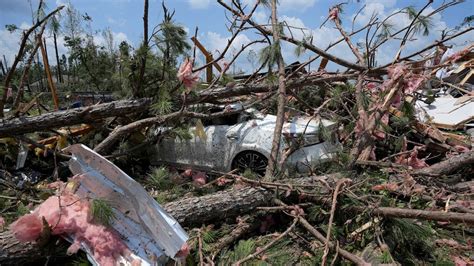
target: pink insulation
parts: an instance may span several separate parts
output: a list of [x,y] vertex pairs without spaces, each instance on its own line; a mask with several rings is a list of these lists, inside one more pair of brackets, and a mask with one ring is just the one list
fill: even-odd
[[178,71],[177,76],[180,81],[184,83],[183,84],[187,89],[191,89],[196,85],[199,80],[198,73],[193,73],[192,70],[193,61],[188,59],[185,59],[185,60],[181,65]]
[[471,52],[471,51],[474,47],[474,45],[469,45],[463,49],[453,54],[446,59],[443,63],[450,62],[455,62],[459,60]]
[[195,172],[192,176],[193,184],[199,187],[205,185],[207,182],[207,177],[205,173],[203,172],[197,171],[199,172]]
[[77,252],[83,244],[89,247],[95,260],[101,265],[117,265],[117,261],[120,256],[128,257],[131,254],[127,247],[125,246],[117,233],[111,229],[99,224],[93,223],[90,216],[90,204],[89,200],[80,198],[76,195],[65,189],[59,196],[51,196],[36,208],[32,213],[22,216],[18,220],[11,224],[10,228],[17,239],[24,242],[34,241],[39,238],[43,229],[42,216],[48,222],[52,235],[69,236],[73,238],[75,242],[68,248],[68,255]]
[[[358,139],[365,131],[371,122],[375,119],[375,115],[377,111],[383,109],[382,102],[389,101],[390,106],[399,109],[405,94],[412,94],[421,87],[427,79],[425,75],[415,74],[406,64],[395,64],[387,68],[388,78],[380,85],[373,82],[369,82],[365,84],[366,91],[370,93],[374,103],[372,107],[367,111],[359,111],[359,117],[354,130]],[[378,125],[372,133],[373,139],[385,140],[386,134],[384,126],[388,125],[389,121],[389,115],[388,110],[384,110],[383,114],[377,122]],[[392,96],[393,97],[385,99],[381,97],[388,97],[381,94],[392,90],[394,85],[399,84],[399,86]],[[413,159],[413,165],[421,167],[422,164]]]

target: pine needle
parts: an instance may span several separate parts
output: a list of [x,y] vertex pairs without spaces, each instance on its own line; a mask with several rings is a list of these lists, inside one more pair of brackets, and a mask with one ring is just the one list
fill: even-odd
[[92,202],[90,212],[91,210],[91,215],[94,221],[103,225],[108,226],[110,225],[113,219],[115,219],[115,215],[112,208],[109,203],[105,200],[101,199],[93,199]]

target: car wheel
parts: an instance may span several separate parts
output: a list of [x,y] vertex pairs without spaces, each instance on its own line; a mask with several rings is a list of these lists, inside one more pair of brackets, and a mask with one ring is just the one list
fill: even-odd
[[265,174],[266,168],[268,164],[268,160],[265,156],[258,152],[252,151],[245,151],[238,154],[234,159],[232,163],[232,169],[238,169],[243,172],[247,169],[249,169],[253,172],[258,174],[262,176]]

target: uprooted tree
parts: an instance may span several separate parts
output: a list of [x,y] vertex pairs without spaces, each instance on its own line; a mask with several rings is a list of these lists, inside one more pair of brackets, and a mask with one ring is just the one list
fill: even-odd
[[[15,61],[3,77],[4,90],[0,105],[0,143],[6,152],[1,151],[0,172],[2,192],[2,215],[10,222],[19,215],[10,210],[32,203],[42,203],[44,193],[55,193],[29,180],[18,187],[18,177],[25,168],[40,168],[44,179],[51,181],[63,178],[68,173],[58,161],[69,158],[60,149],[74,143],[84,143],[125,168],[191,233],[189,263],[204,265],[266,262],[272,264],[327,264],[345,260],[355,264],[382,263],[426,263],[450,261],[472,263],[473,190],[474,154],[471,137],[463,133],[441,130],[431,120],[422,120],[416,115],[418,102],[432,103],[438,91],[455,90],[460,103],[472,101],[472,85],[467,78],[463,81],[439,78],[438,71],[454,66],[472,65],[474,44],[470,43],[450,54],[446,54],[448,44],[459,37],[472,32],[471,17],[454,30],[447,29],[432,43],[416,51],[408,50],[409,42],[430,32],[431,18],[463,1],[444,2],[434,7],[433,1],[428,1],[419,11],[410,6],[385,17],[372,16],[365,25],[356,28],[355,21],[364,7],[350,21],[343,12],[344,3],[332,6],[324,24],[335,28],[341,36],[326,47],[318,46],[311,30],[298,28],[278,20],[278,1],[255,1],[246,6],[242,1],[217,1],[227,14],[231,35],[225,48],[215,57],[208,55],[205,65],[197,66],[196,47],[192,50],[183,27],[174,21],[174,13],[162,3],[163,19],[150,33],[148,24],[149,2],[145,0],[143,18],[144,39],[136,49],[124,41],[115,49],[110,31],[103,31],[110,47],[97,48],[90,25],[92,18],[67,5],[63,33],[70,54],[61,61],[56,52],[56,68],[58,91],[73,95],[77,88],[89,83],[98,91],[114,90],[118,94],[137,99],[117,101],[51,112],[47,102],[41,102],[45,88],[26,89],[30,76],[43,73],[35,59],[47,23],[53,23],[54,39],[59,31],[55,15],[64,7],[59,7],[46,15],[37,14],[37,23],[24,32]],[[226,110],[215,113],[208,113],[207,105],[225,105],[236,102],[277,116],[273,136],[273,145],[264,178],[251,172],[192,172],[189,165],[177,172],[162,167],[149,171],[147,148],[167,137],[183,139],[206,138],[202,121],[225,117],[242,110]],[[318,138],[339,143],[341,147],[330,163],[310,167],[310,173],[298,178],[287,169],[286,159],[295,149],[296,138],[284,130],[285,121],[302,114],[313,119],[326,119],[337,122],[331,133],[321,127]],[[49,249],[55,243],[19,243],[9,229],[0,234],[0,264],[35,261],[65,250]],[[251,47],[261,47],[259,65],[247,76],[227,73]],[[289,43],[300,54],[311,54],[309,61],[285,67],[283,52]],[[237,37],[247,31],[262,39],[251,40],[229,57],[229,51]],[[271,12],[268,25],[258,24],[254,18],[255,11],[264,8]],[[217,66],[220,71],[207,83],[199,82],[199,72]],[[378,63],[379,57],[388,43],[397,47],[389,62]],[[25,149],[32,149],[25,167],[17,165],[17,156]],[[394,28],[390,21],[398,16],[405,16],[410,23]],[[335,47],[347,47],[350,56],[338,57]],[[319,61],[318,71],[309,71],[308,65]],[[157,127],[167,128],[158,135],[151,133]],[[4,106],[12,108],[3,115]],[[330,73],[329,68],[343,69]]]

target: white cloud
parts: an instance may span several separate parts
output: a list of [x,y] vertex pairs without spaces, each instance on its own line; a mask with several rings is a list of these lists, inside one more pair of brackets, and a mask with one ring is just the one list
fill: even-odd
[[284,10],[297,10],[306,11],[304,10],[311,7],[315,4],[316,0],[280,0],[280,7]]
[[18,51],[22,35],[22,31],[30,28],[31,24],[26,22],[22,22],[19,26],[19,29],[11,33],[7,29],[3,28],[0,29],[0,55],[5,55],[8,62],[9,66],[11,66]]
[[[438,13],[430,17],[432,26],[429,29],[429,34],[424,37],[421,33],[414,36],[408,41],[402,51],[402,56],[407,55],[420,50],[438,40],[439,40],[442,31],[449,28],[447,24],[443,19],[442,14]],[[400,11],[400,9],[394,7],[396,1],[366,0],[367,6],[359,15],[357,19],[356,24],[360,26],[366,25],[372,15],[375,14],[379,19],[381,21],[390,15]],[[398,51],[403,33],[398,38],[389,40],[378,49],[377,62],[381,65],[391,62]],[[406,13],[399,13],[386,20],[391,27],[390,33],[393,33],[408,26],[411,22],[411,20]],[[462,48],[459,47],[474,39],[474,33],[470,32],[449,42],[447,44],[455,46],[456,50]],[[434,8],[430,6],[423,11],[423,15],[426,15],[434,11]],[[365,43],[365,39],[359,36],[358,42]],[[351,19],[356,15],[354,13]]]
[[19,27],[21,30],[26,30],[30,28],[31,26],[31,24],[26,22],[22,22]]
[[[131,42],[128,38],[126,34],[122,32],[112,32],[114,49],[115,48],[118,48],[118,46],[122,41],[126,41],[127,43],[131,44]],[[94,35],[94,44],[101,46],[107,46],[106,40],[105,40],[103,35],[99,33],[99,34]]]
[[258,11],[255,11],[252,17],[252,19],[256,22],[260,24],[265,24],[269,22],[270,16],[266,12],[257,10]]
[[[214,55],[217,55],[221,53],[227,45],[230,38],[230,35],[229,37],[225,37],[218,33],[212,32],[207,32],[206,35],[205,41],[207,45],[208,50]],[[239,34],[234,40],[231,45],[231,50],[233,49],[237,51],[238,50],[242,47],[242,45],[248,44],[251,40],[244,34]]]
[[[356,22],[358,25],[365,25],[369,22],[370,18],[374,15],[380,18],[380,19],[384,19],[387,16],[385,12],[385,5],[381,3],[373,1],[371,2],[366,4],[366,7],[359,13],[357,17]],[[353,14],[352,17],[353,18],[356,14]]]
[[211,0],[189,0],[189,5],[190,3],[191,8],[196,9],[207,9],[210,4]]
[[18,52],[19,44],[21,36],[21,32],[17,30],[16,32],[11,33],[5,29],[0,29],[0,53],[5,56],[8,62],[9,66],[12,64],[16,53]]
[[[317,0],[280,0],[279,3],[279,9],[283,11],[293,10],[294,11],[305,11],[305,9],[310,8],[315,4]],[[250,7],[254,5],[255,1],[256,0],[243,0],[242,3]]]
[[108,16],[107,18],[107,22],[112,25],[122,26],[125,25],[126,21],[126,20],[122,18],[123,19],[116,19],[112,17]]
[[[48,50],[48,56],[49,64],[52,65],[56,65],[57,63],[55,55],[54,46],[54,40],[52,36],[50,36],[46,38],[46,46]],[[58,56],[61,58],[63,54],[67,55],[68,53],[68,49],[65,45],[65,42],[63,36],[57,36],[57,38]]]
[[[207,50],[212,53],[215,59],[223,51],[228,44],[228,40],[232,37],[230,36],[224,36],[218,33],[212,32],[208,32],[200,35],[200,39],[203,43]],[[241,53],[237,60],[235,64],[236,70],[243,70],[249,72],[253,70],[252,63],[249,61],[257,62],[258,65],[258,58],[249,58],[249,53],[251,49],[257,53],[265,46],[261,43],[256,43],[247,48],[244,52]],[[241,50],[242,46],[247,44],[251,42],[251,40],[247,35],[243,34],[239,34],[232,43],[223,60],[218,63],[228,62],[232,59],[235,54]],[[205,63],[202,54],[198,51],[197,57],[197,61],[198,65]],[[231,71],[235,69],[232,67]]]
[[397,0],[366,0],[365,2],[366,4],[379,3],[384,5],[385,7],[390,8],[394,7],[396,4]]
[[56,5],[59,6],[64,5],[65,7],[68,3],[64,0],[56,0]]
[[281,17],[278,19],[282,22],[286,22],[284,24],[284,31],[285,35],[289,36],[293,36],[295,38],[299,40],[300,40],[304,39],[302,38],[311,34],[311,31],[307,29],[304,23],[300,18],[294,17],[289,17],[285,15]]

